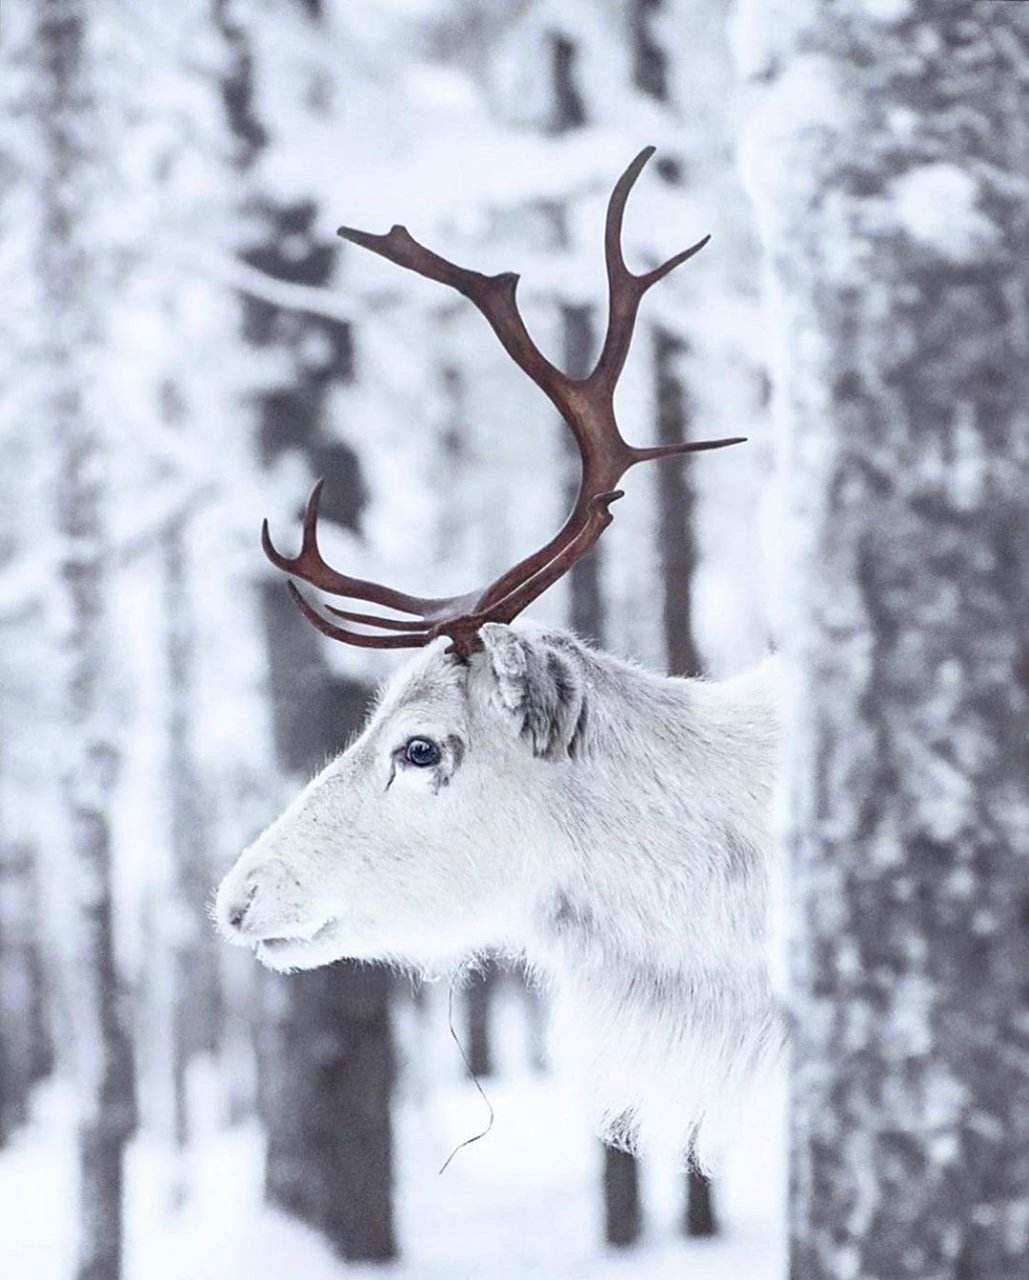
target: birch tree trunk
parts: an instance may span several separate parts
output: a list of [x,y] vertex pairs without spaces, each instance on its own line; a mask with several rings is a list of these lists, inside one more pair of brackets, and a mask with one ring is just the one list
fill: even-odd
[[37,267],[44,324],[35,376],[39,387],[37,422],[50,431],[57,462],[54,499],[60,550],[57,588],[62,628],[60,652],[66,709],[62,788],[73,856],[75,915],[73,1008],[79,1103],[80,1236],[78,1268],[79,1280],[117,1280],[121,1270],[123,1149],[133,1123],[132,1050],[120,1015],[112,930],[111,845],[109,810],[119,756],[105,673],[110,653],[107,615],[110,554],[105,542],[105,443],[103,425],[91,380],[100,346],[101,283],[95,248],[98,180],[97,113],[87,46],[87,7],[67,0],[36,0],[41,198]]
[[785,14],[746,0],[737,33],[751,88],[744,158],[768,248],[780,347],[777,377],[790,516],[788,652],[788,841],[793,863],[792,1256],[796,1277],[979,1277],[1006,1280],[1029,1273],[1029,1066],[1023,1004],[1029,953],[1024,917],[1027,895],[1026,726],[1029,622],[1024,555],[1029,534],[1026,410],[1029,387],[1029,152],[1029,7],[1019,4],[802,0]]

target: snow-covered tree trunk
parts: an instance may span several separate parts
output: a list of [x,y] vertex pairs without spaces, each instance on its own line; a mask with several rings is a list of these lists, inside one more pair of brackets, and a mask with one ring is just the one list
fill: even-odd
[[35,134],[39,93],[34,11],[26,5],[17,13],[5,12],[0,27],[0,273],[7,302],[0,316],[0,470],[0,1009],[0,1142],[27,1117],[30,1086],[52,1069],[53,963],[41,923],[41,851],[49,854],[58,790],[52,771],[55,697],[39,698],[40,686],[51,688],[54,652],[44,624],[48,566],[41,561],[38,530],[53,519],[47,486],[54,443],[42,432],[26,430],[25,422],[34,418],[38,385],[25,372],[37,363],[40,317],[35,240],[24,229],[38,211],[38,184],[27,180],[36,161]]
[[783,575],[790,593],[784,640],[792,675],[788,698],[788,842],[792,860],[792,1208],[793,1274],[808,1280],[849,1277],[1017,1277],[1029,1273],[1029,1057],[1024,1034],[1027,874],[1026,744],[1029,335],[1029,5],[960,0],[792,0],[789,5],[745,0],[736,33],[750,89],[743,154],[769,257],[777,387],[790,524]]
[[[269,1133],[266,1185],[271,1198],[326,1233],[341,1256],[355,1260],[387,1260],[395,1255],[392,1219],[391,1052],[388,971],[348,962],[311,972],[273,979],[274,1024],[262,1065],[274,1094],[274,1106],[265,1110]],[[349,332],[324,323],[274,315],[269,307],[249,307],[252,335],[262,333],[286,356],[287,380],[259,400],[262,442],[266,458],[284,447],[302,448],[319,472],[337,480],[325,514],[349,523],[360,506],[344,479],[360,489],[358,461],[345,446],[330,443],[325,436],[325,397],[334,383],[350,380]],[[314,772],[328,754],[338,752],[361,721],[369,691],[353,682],[333,679],[317,635],[303,623],[277,579],[266,587],[265,608],[278,743],[283,769],[297,780]],[[259,252],[264,264],[280,277],[325,282],[331,266],[330,250],[315,242],[290,262],[278,258],[279,245],[285,237],[304,238],[314,209],[294,206],[267,210],[269,239]]]
[[91,375],[101,343],[104,275],[97,262],[98,116],[87,36],[87,5],[64,0],[35,0],[41,182],[37,265],[41,306],[47,318],[33,375],[39,390],[35,421],[49,431],[56,455],[54,509],[59,541],[57,589],[66,718],[61,769],[63,795],[72,848],[74,880],[67,890],[75,898],[73,1012],[79,1104],[80,1235],[78,1273],[80,1280],[116,1280],[120,1273],[122,1236],[122,1155],[134,1118],[131,1050],[120,1012],[112,927],[110,804],[120,754],[106,673],[110,659],[108,599],[111,558],[105,535],[105,430]]
[[0,1033],[0,1147],[12,1129],[26,1120],[30,1090],[52,1067],[52,1048],[47,1020],[49,993],[38,938],[38,923],[40,906],[36,847],[25,841],[13,839],[0,828],[0,1007],[5,1011]]
[[189,1064],[199,1053],[216,1053],[221,1014],[220,989],[215,935],[208,925],[205,909],[210,893],[210,858],[202,779],[196,762],[193,731],[198,655],[188,548],[188,513],[171,517],[161,537],[162,581],[164,614],[162,619],[167,669],[167,762],[171,857],[171,886],[165,908],[170,916],[173,1014],[171,1057],[174,1140],[181,1152],[190,1140],[187,1077]]

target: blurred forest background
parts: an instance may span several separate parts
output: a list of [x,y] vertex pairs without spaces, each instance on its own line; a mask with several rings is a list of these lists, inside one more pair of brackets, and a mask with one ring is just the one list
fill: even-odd
[[734,162],[733,77],[724,0],[514,0],[180,0],[175,5],[118,0],[3,0],[0,10],[0,269],[6,293],[0,347],[0,1273],[88,1279],[336,1276],[343,1263],[403,1258],[411,1276],[613,1275],[642,1264],[687,1275],[694,1255],[757,1279],[782,1274],[779,1109],[723,1187],[599,1147],[548,1049],[545,998],[516,972],[489,964],[454,996],[454,1027],[498,1114],[494,1132],[436,1173],[452,1146],[484,1127],[484,1109],[448,1030],[448,990],[348,964],[284,979],[216,940],[206,912],[226,866],[354,729],[392,658],[326,643],[299,618],[258,546],[263,515],[287,548],[313,478],[326,476],[327,550],[356,573],[439,595],[495,575],[558,527],[578,479],[570,436],[468,304],[335,238],[340,222],[379,231],[401,221],[437,252],[485,271],[518,270],[527,322],[551,358],[575,374],[592,364],[604,326],[603,211],[613,181],[643,144],[659,148],[628,209],[627,258],[640,271],[711,231],[712,246],[648,297],[619,399],[624,433],[637,444],[741,433],[747,447],[634,474],[610,535],[534,612],[660,670],[721,675],[745,667],[769,646],[760,525],[770,458],[756,244]]
[[[389,1272],[417,1280],[546,1276],[783,1280],[789,1229],[795,1277],[1025,1275],[1029,1081],[1024,1019],[1026,597],[1029,358],[1029,5],[993,0],[183,0],[0,0],[0,882],[0,1275],[47,1280],[317,1280]],[[323,475],[326,556],[357,574],[435,596],[490,579],[558,527],[577,479],[568,433],[465,301],[335,238],[340,223],[382,233],[398,222],[445,257],[486,272],[517,271],[526,321],[546,354],[573,374],[590,366],[604,325],[603,210],[614,180],[645,144],[659,148],[628,203],[627,263],[642,271],[711,232],[712,244],[648,295],[617,401],[623,433],[637,445],[742,434],[748,445],[632,474],[604,541],[530,611],[658,670],[721,676],[745,668],[779,638],[788,661],[785,833],[791,861],[792,961],[791,1223],[787,1227],[783,1085],[762,1081],[751,1123],[712,1185],[672,1162],[602,1148],[548,1038],[546,999],[516,968],[488,962],[457,991],[350,964],[283,978],[217,941],[206,912],[223,870],[354,729],[393,658],[325,642],[297,614],[258,545],[263,515],[287,553],[313,479]],[[496,1123],[437,1176],[448,1153],[487,1125],[470,1065],[487,1091]]]

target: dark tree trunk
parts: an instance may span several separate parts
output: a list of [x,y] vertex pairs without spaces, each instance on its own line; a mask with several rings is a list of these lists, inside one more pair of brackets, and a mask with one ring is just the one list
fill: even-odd
[[[580,637],[598,645],[603,645],[605,628],[604,609],[600,574],[602,561],[601,547],[598,543],[587,554],[577,561],[569,577],[569,606],[568,625]],[[560,312],[565,371],[573,377],[583,377],[588,374],[596,354],[593,308],[589,306],[562,305]],[[570,509],[578,492],[581,466],[579,450],[570,430],[562,426],[569,463],[568,477],[566,486],[567,504]]]
[[[389,979],[386,969],[357,964],[339,964],[286,977],[269,975],[266,984],[268,1016],[260,1058],[262,1110],[268,1132],[266,1187],[271,1200],[325,1233],[341,1256],[349,1260],[388,1260],[396,1255],[392,1218],[392,1137],[390,1103],[393,1065],[388,1009]],[[358,725],[366,700],[366,690],[329,681],[314,632],[300,625],[292,605],[278,583],[270,583],[265,592],[267,628],[273,646],[272,681],[277,730],[289,770],[312,769],[331,751],[340,749],[350,728]],[[304,708],[317,708],[317,715],[299,713]]]
[[4,1011],[4,1023],[0,1030],[0,1148],[6,1144],[12,1131],[24,1123],[27,1115],[29,1085],[26,1072],[24,1046],[17,1032],[24,1025],[29,1006],[29,994],[26,988],[24,969],[14,942],[16,913],[12,906],[18,895],[10,890],[11,867],[16,858],[14,843],[0,834],[0,1006]]
[[5,1014],[0,1029],[0,1147],[13,1129],[26,1122],[31,1087],[50,1073],[53,1065],[53,1048],[46,1016],[49,1000],[38,934],[38,902],[35,849],[27,842],[7,838],[0,832],[0,1006]]
[[[1029,1063],[1024,1022],[1025,979],[1029,969],[1026,755],[1029,518],[1026,405],[1029,401],[1029,223],[1026,216],[1029,7],[955,0],[890,5],[853,2],[843,22],[837,5],[821,0],[802,7],[784,34],[745,7],[758,39],[747,55],[754,100],[748,121],[753,187],[775,278],[783,362],[778,371],[789,465],[786,475],[794,534],[785,651],[796,673],[789,702],[788,818],[793,870],[792,1274],[808,1280],[885,1276],[1010,1280],[1029,1274]],[[800,100],[790,87],[801,68],[818,67],[817,92]]]
[[493,1074],[494,1062],[491,1050],[490,1017],[493,1000],[500,976],[500,971],[495,961],[487,960],[471,975],[465,992],[466,1032],[465,1050],[467,1055],[469,1071],[477,1077],[487,1077]]
[[[693,629],[693,581],[697,566],[696,505],[689,463],[660,465],[656,475],[660,564],[663,595],[661,620],[666,664],[669,674],[685,676],[702,674],[702,665]],[[658,324],[651,327],[658,444],[672,444],[687,441],[691,424],[691,408],[682,368],[688,348],[687,339]],[[632,0],[631,13],[634,85],[643,93],[669,108],[673,107],[669,85],[670,57],[662,42],[656,21],[666,8],[665,0]],[[708,1236],[717,1233],[711,1180],[691,1163],[686,1175],[683,1229],[687,1236]],[[681,165],[665,156],[660,172],[666,181],[681,184]]]
[[[703,669],[693,634],[692,583],[697,563],[695,528],[695,500],[688,466],[670,464],[658,468],[659,547],[663,588],[662,623],[668,672],[675,675],[700,675]],[[657,439],[664,445],[688,440],[689,402],[680,367],[686,348],[685,342],[657,326],[653,333],[657,415]],[[683,1228],[687,1236],[709,1236],[717,1233],[710,1178],[691,1164],[687,1171]]]
[[[632,1154],[605,1143],[603,1180],[605,1239],[611,1245],[624,1246],[634,1242],[641,1232],[641,1212],[637,1163]],[[605,642],[605,614],[601,582],[602,548],[599,544],[575,564],[569,576],[569,625],[576,634],[599,645]],[[592,307],[561,305],[563,367],[572,377],[583,377],[590,371],[597,349]],[[568,506],[574,500],[579,481],[579,456],[577,448],[569,433],[567,452],[569,457]]]
[[632,1153],[604,1144],[604,1177],[605,1240],[609,1245],[624,1247],[637,1242],[642,1229],[642,1223],[639,1188],[638,1164]]
[[668,103],[668,57],[652,25],[652,19],[660,17],[665,6],[663,0],[631,0],[630,19],[633,60],[632,74],[635,87],[644,94],[661,103]]
[[549,128],[557,134],[580,127],[586,123],[586,112],[583,98],[577,83],[575,63],[577,55],[577,48],[573,40],[561,30],[555,30],[548,35],[546,52],[550,62],[550,77],[553,95]]
[[[386,972],[345,964],[289,977],[269,977],[266,984],[272,1014],[259,1055],[261,1109],[268,1132],[267,1191],[270,1198],[325,1233],[341,1256],[354,1260],[386,1260],[396,1255],[392,1218],[390,1089],[392,1072]],[[253,298],[244,305],[244,333],[254,347],[275,349],[288,370],[277,387],[256,397],[261,462],[270,466],[286,449],[303,451],[314,474],[334,477],[321,508],[325,518],[354,526],[364,498],[357,458],[325,433],[326,402],[333,388],[353,377],[350,329],[339,322],[286,311]],[[367,692],[331,679],[316,634],[299,619],[280,581],[274,581],[264,593],[277,751],[285,774],[297,780],[319,768],[328,753],[340,750],[363,716]],[[269,142],[255,99],[251,49],[246,30],[231,7],[216,0],[215,19],[231,55],[222,93],[235,140],[242,185],[250,184],[249,219],[263,229],[244,252],[249,263],[276,278],[316,287],[330,282],[335,246],[315,238],[315,209],[311,203],[282,204],[256,190],[252,166]],[[320,18],[320,5],[308,5],[312,22]]]
[[392,1217],[392,1141],[390,1110],[393,1061],[388,1017],[389,973],[381,967],[338,965],[269,981],[269,1044],[262,1059],[265,1076],[262,1086],[269,1129],[266,1186],[271,1200],[324,1233],[342,1257],[354,1261],[387,1261],[397,1256]]
[[686,1174],[686,1200],[682,1228],[685,1235],[694,1238],[704,1238],[718,1234],[718,1224],[714,1209],[711,1180],[701,1171],[691,1166]]
[[[268,1139],[267,1188],[270,1198],[327,1234],[340,1255],[350,1260],[387,1260],[397,1254],[392,1225],[392,1143],[390,1105],[392,1058],[388,1010],[389,984],[386,970],[342,963],[314,972],[268,979],[274,1014],[261,1058]],[[315,633],[303,625],[279,582],[272,582],[265,593],[277,740],[284,770],[295,777],[312,773],[329,753],[341,750],[349,733],[360,725],[368,690],[333,681],[325,667]],[[283,420],[280,397],[265,408],[268,430],[300,429],[295,415]],[[291,397],[294,406],[318,401],[299,387]]]
[[[667,667],[670,674],[687,676],[701,674],[701,663],[694,637],[692,619],[692,584],[697,562],[696,540],[694,532],[695,504],[689,464],[672,462],[656,468],[658,505],[659,552],[663,587],[662,625]],[[653,353],[657,411],[657,441],[662,444],[680,443],[688,439],[689,417],[687,394],[680,370],[681,359],[686,349],[685,341],[657,326],[653,332]]]
[[108,612],[110,554],[105,537],[105,440],[101,422],[87,394],[92,354],[99,350],[103,275],[92,252],[99,157],[93,153],[99,121],[87,48],[87,6],[66,0],[35,0],[41,214],[37,264],[42,299],[49,322],[39,352],[40,405],[37,420],[51,430],[56,456],[54,511],[60,542],[58,586],[65,623],[60,645],[66,721],[61,784],[71,842],[75,907],[72,1007],[81,1113],[79,1127],[80,1213],[78,1280],[119,1280],[122,1251],[122,1154],[134,1122],[132,1052],[121,1014],[113,945],[110,806],[119,760],[106,673],[111,651]]

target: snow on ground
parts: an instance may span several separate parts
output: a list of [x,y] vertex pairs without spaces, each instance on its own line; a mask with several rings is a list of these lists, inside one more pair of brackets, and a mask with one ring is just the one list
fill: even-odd
[[[390,1267],[349,1265],[337,1260],[316,1233],[261,1203],[262,1139],[254,1125],[214,1133],[189,1154],[191,1196],[180,1210],[170,1208],[175,1171],[164,1145],[146,1137],[133,1143],[128,1162],[127,1221],[127,1280],[222,1280],[230,1274],[253,1280],[328,1280],[390,1276],[400,1280],[533,1280],[617,1280],[621,1277],[778,1280],[786,1275],[782,1204],[783,1090],[778,1081],[762,1089],[756,1110],[763,1119],[730,1157],[717,1191],[724,1236],[714,1241],[686,1241],[676,1234],[682,1199],[682,1174],[671,1166],[644,1164],[642,1178],[647,1230],[641,1246],[621,1252],[601,1245],[600,1150],[570,1089],[551,1076],[525,1073],[487,1085],[497,1118],[489,1136],[460,1152],[441,1177],[437,1169],[455,1144],[481,1128],[484,1108],[472,1085],[464,1082],[434,1090],[427,1106],[405,1100],[397,1115],[397,1231],[404,1259]],[[33,1280],[69,1280],[72,1274],[75,1170],[70,1099],[61,1087],[47,1086],[37,1100],[37,1119],[0,1157],[0,1276],[31,1276]]]

